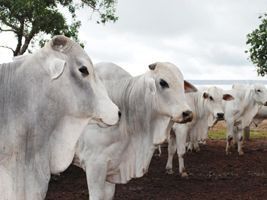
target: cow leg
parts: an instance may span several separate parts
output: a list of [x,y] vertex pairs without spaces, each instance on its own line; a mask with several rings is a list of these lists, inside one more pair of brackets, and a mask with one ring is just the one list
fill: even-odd
[[186,144],[187,134],[187,130],[184,130],[180,131],[180,132],[176,134],[176,140],[177,150],[179,165],[179,172],[182,177],[187,177],[188,175],[185,169],[184,162],[184,156],[186,152]]
[[173,171],[173,157],[176,151],[176,144],[175,133],[171,129],[170,136],[168,139],[168,158],[166,166],[166,172],[167,174],[171,174],[175,173]]
[[240,156],[244,155],[243,148],[243,129],[239,129],[238,132],[238,138],[237,142],[238,148],[238,152]]
[[115,192],[115,187],[116,185],[112,183],[106,182],[105,183],[105,200],[112,200],[114,196]]
[[193,149],[195,152],[199,152],[200,150],[198,138],[198,134],[197,134],[196,130],[192,129],[194,130],[193,133],[193,142],[192,140],[193,144]]
[[201,151],[200,150],[199,143],[198,141],[194,141],[193,144],[193,149],[197,152]]
[[155,153],[156,156],[160,157],[162,153],[161,146],[162,145],[158,145],[157,149],[158,153]]
[[229,155],[230,153],[230,148],[234,138],[234,126],[231,122],[227,122],[227,129],[226,144],[226,155]]
[[188,143],[187,144],[187,151],[191,151],[192,152],[194,148],[193,142],[194,140],[193,136],[194,137],[193,133],[194,134],[192,131],[188,133],[189,139]]
[[107,166],[105,162],[100,162],[102,163],[96,162],[91,162],[87,161],[86,164],[86,172],[87,182],[89,193],[89,200],[105,200],[105,196],[106,180]]

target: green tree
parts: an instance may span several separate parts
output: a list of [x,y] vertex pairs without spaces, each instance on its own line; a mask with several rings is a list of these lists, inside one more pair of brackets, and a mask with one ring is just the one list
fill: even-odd
[[258,75],[265,76],[267,73],[267,13],[263,15],[258,18],[261,19],[261,22],[258,28],[257,28],[247,35],[247,45],[249,45],[249,49],[245,52],[249,53],[249,57],[253,64],[255,64],[257,69]]
[[[78,30],[81,25],[81,21],[77,19],[77,10],[82,8],[89,9],[91,13],[97,14],[97,23],[105,24],[105,23],[110,21],[115,22],[117,19],[115,12],[116,0],[0,0],[0,33],[6,32],[10,32],[14,34],[17,40],[17,43],[15,48],[8,46],[0,46],[12,50],[14,56],[20,55],[24,54],[29,47],[30,44],[34,45],[38,43],[42,46],[45,41],[45,36],[52,36],[60,34],[63,34],[79,42],[78,37]],[[68,24],[67,20],[59,7],[66,8],[67,12],[71,15],[72,20],[70,24]]]

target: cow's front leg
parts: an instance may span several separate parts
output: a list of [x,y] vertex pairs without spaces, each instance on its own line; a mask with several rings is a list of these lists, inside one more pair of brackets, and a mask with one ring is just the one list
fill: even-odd
[[185,169],[184,162],[184,156],[186,152],[186,146],[187,134],[187,130],[183,130],[181,131],[176,133],[176,138],[177,150],[179,165],[179,172],[182,177],[187,177],[188,175]]
[[231,153],[230,150],[233,140],[233,135],[229,134],[227,134],[226,143],[226,155],[229,155]]
[[226,150],[226,155],[229,155],[230,153],[230,148],[233,142],[234,136],[234,124],[230,122],[227,122],[227,132],[226,136],[227,134],[226,139],[226,148],[225,152]]
[[173,171],[173,157],[176,151],[176,141],[175,137],[176,137],[174,132],[172,131],[174,130],[171,130],[170,137],[168,139],[168,158],[166,166],[166,172],[167,174],[171,174],[175,173]]
[[200,151],[199,142],[198,141],[194,141],[193,144],[193,149],[196,151],[194,152],[199,152]]
[[107,163],[103,162],[100,162],[96,161],[97,159],[91,162],[87,161],[86,162],[86,172],[87,182],[89,193],[89,200],[105,200],[105,195],[106,181],[107,167]]
[[243,129],[238,129],[238,139],[237,143],[238,147],[238,152],[240,156],[244,155],[243,148]]
[[116,185],[112,183],[106,182],[105,183],[105,200],[112,200],[114,196],[115,192],[115,187]]

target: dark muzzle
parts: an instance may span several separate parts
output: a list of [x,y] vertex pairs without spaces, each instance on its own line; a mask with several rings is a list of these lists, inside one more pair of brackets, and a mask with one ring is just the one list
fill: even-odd
[[181,123],[185,123],[190,122],[193,120],[193,112],[189,110],[185,111],[182,113],[182,115],[183,119]]

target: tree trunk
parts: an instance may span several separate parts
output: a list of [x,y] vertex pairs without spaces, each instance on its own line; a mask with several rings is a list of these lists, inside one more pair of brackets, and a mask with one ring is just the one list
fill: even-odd
[[25,41],[19,52],[19,55],[23,55],[28,48],[29,45],[32,38],[25,38]]
[[15,50],[13,54],[14,57],[19,55],[20,50],[22,45],[22,35],[17,35],[18,39],[18,42]]
[[15,56],[21,55],[19,53],[21,49],[23,36],[24,28],[24,21],[22,18],[20,21],[20,25],[19,30],[16,34],[17,36],[17,40],[18,42],[15,50],[13,54]]

